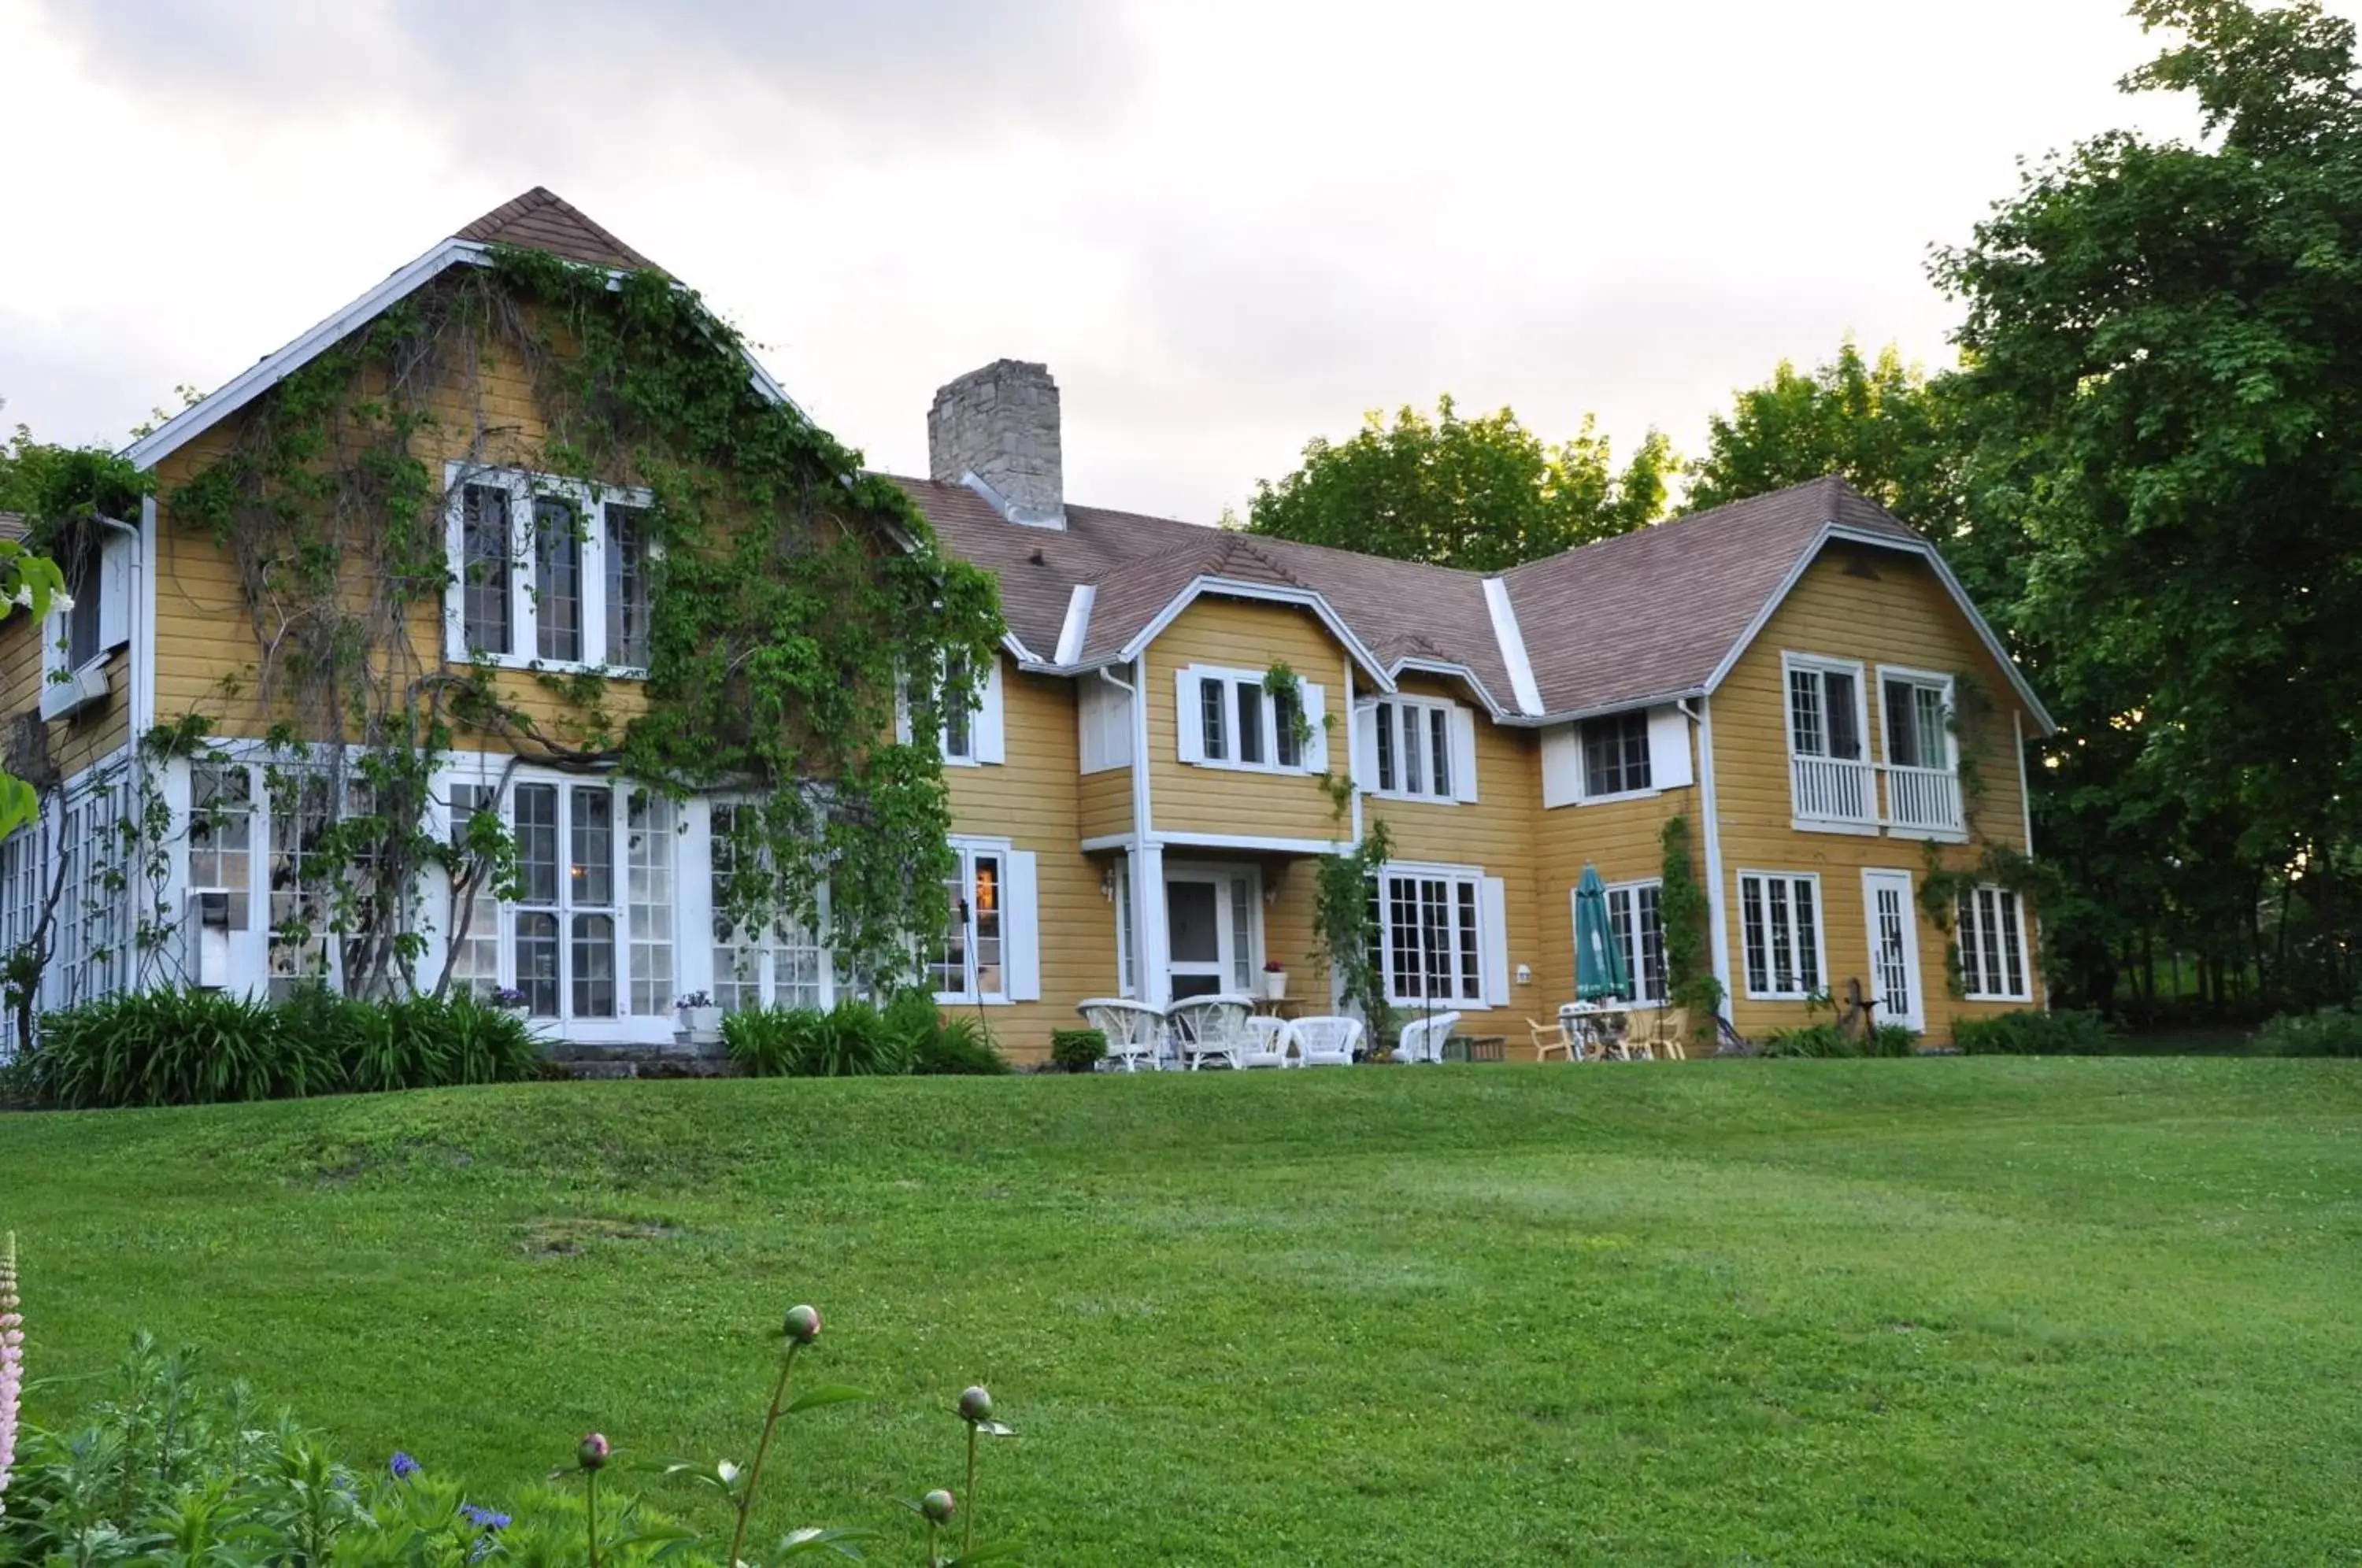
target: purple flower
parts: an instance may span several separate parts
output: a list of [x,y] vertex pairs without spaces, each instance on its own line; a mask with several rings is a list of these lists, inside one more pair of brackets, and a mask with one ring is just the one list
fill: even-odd
[[496,1531],[510,1526],[512,1519],[508,1514],[462,1502],[458,1511],[481,1530]]
[[988,1421],[991,1419],[993,1407],[991,1398],[987,1389],[980,1386],[966,1388],[959,1397],[957,1412],[961,1419],[973,1424]]
[[[11,1231],[0,1246],[0,1494],[6,1490],[14,1460],[20,1418],[23,1375],[23,1323],[17,1290],[16,1242]],[[0,1499],[0,1513],[5,1513],[5,1501]]]
[[605,1463],[612,1451],[609,1441],[602,1433],[593,1432],[585,1435],[578,1446],[578,1463],[582,1470],[596,1471]]
[[404,1451],[395,1451],[389,1463],[389,1470],[393,1478],[405,1481],[421,1472],[423,1466]]

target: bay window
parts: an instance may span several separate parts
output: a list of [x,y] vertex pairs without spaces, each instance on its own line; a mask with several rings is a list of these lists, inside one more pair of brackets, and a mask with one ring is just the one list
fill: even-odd
[[660,555],[650,536],[648,495],[518,471],[474,469],[453,463],[447,471],[453,489],[446,533],[453,576],[446,601],[447,657],[457,662],[480,657],[510,666],[644,670],[649,659],[654,567]]
[[1746,984],[1750,997],[1760,999],[1804,999],[1825,990],[1818,876],[1741,871],[1739,878]]
[[1981,885],[1961,891],[1957,909],[1957,935],[1965,995],[1971,999],[2031,1001],[2031,974],[2025,948],[2023,902],[2020,894],[1997,886]]

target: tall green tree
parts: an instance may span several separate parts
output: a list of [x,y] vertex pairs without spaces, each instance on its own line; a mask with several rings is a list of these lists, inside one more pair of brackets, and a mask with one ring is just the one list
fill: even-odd
[[2021,541],[2029,562],[2014,624],[2040,658],[2039,679],[2078,732],[2048,761],[2078,787],[2052,792],[2048,825],[2072,852],[2135,832],[2192,911],[2208,903],[2208,941],[2301,985],[2345,988],[2355,900],[2346,892],[2362,813],[2362,156],[2353,26],[2308,0],[2264,8],[2232,0],[2138,0],[2132,14],[2176,41],[2121,85],[2193,94],[2206,130],[2197,145],[2114,131],[2036,165],[1963,246],[1938,254],[1934,276],[1966,306],[1956,392],[1975,440],[1966,493],[1975,531]]
[[1609,442],[1588,415],[1575,437],[1552,447],[1529,432],[1508,409],[1464,419],[1447,393],[1431,417],[1406,405],[1389,424],[1372,410],[1359,433],[1341,444],[1318,437],[1305,447],[1301,467],[1276,482],[1258,481],[1250,507],[1247,530],[1259,535],[1481,571],[1496,571],[1644,525],[1662,516],[1677,460],[1665,436],[1651,430],[1621,469],[1615,468]]

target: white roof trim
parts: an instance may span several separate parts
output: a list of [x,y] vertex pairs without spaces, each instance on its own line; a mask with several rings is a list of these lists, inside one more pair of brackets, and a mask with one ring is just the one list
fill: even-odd
[[1053,657],[1054,663],[1061,665],[1072,665],[1079,659],[1087,639],[1089,621],[1096,596],[1096,585],[1086,583],[1074,587]]
[[1507,583],[1501,577],[1485,578],[1483,587],[1494,630],[1519,711],[1526,715],[1540,715],[1544,708]]
[[1845,525],[1827,521],[1809,545],[1802,550],[1774,592],[1771,594],[1705,683],[1704,695],[1717,690],[1829,541],[1837,539],[1918,556],[1929,563],[2009,682],[2021,703],[2035,716],[2045,735],[2056,733],[2058,726],[1998,636],[1975,606],[1934,545],[1924,539]]
[[1392,676],[1318,591],[1200,575],[1180,590],[1151,621],[1123,646],[1114,659],[1098,662],[1128,661],[1136,657],[1195,600],[1206,593],[1298,605],[1310,609],[1383,691],[1395,690]]
[[1459,679],[1465,681],[1475,692],[1492,717],[1497,721],[1505,721],[1514,716],[1509,711],[1503,708],[1482,679],[1469,666],[1447,660],[1409,656],[1396,661],[1390,673],[1398,678],[1403,671],[1411,670]]

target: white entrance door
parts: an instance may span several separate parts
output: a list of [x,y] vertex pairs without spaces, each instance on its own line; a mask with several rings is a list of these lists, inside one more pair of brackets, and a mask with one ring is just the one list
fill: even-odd
[[1252,867],[1174,867],[1168,863],[1165,882],[1170,994],[1174,999],[1217,993],[1250,993],[1260,961],[1260,875]]
[[1907,871],[1865,870],[1863,874],[1865,909],[1870,942],[1870,961],[1878,1021],[1898,1023],[1917,1031],[1925,1028],[1911,875]]

